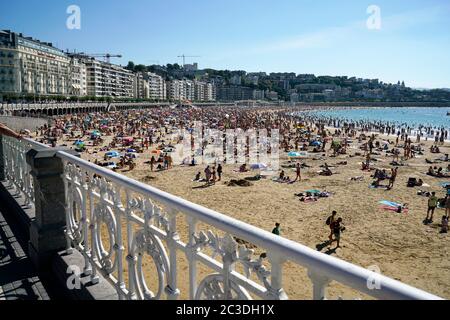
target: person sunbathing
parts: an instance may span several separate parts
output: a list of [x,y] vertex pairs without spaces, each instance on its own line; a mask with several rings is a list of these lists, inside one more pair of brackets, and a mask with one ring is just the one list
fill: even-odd
[[239,172],[247,172],[248,170],[245,163],[241,165],[239,169]]
[[430,166],[428,170],[427,174],[431,176],[434,176],[435,174],[434,170],[432,166]]
[[284,181],[285,179],[285,174],[284,170],[282,170],[279,175],[279,180]]
[[370,170],[370,165],[368,163],[364,162],[362,162],[362,166],[361,170],[363,171],[367,171]]

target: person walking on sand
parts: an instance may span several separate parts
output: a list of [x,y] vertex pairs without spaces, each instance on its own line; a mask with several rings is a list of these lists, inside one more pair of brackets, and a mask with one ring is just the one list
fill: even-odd
[[330,243],[332,242],[333,232],[332,226],[336,219],[336,217],[335,219],[337,213],[336,211],[332,211],[332,215],[327,218],[326,223],[330,228],[330,232],[329,239]]
[[218,180],[219,181],[221,181],[223,169],[221,164],[218,164],[217,170]]
[[212,171],[212,175],[211,173],[212,177],[212,183],[215,184],[217,178],[216,177],[216,169],[213,165]]
[[150,162],[151,170],[153,173],[155,162],[156,164],[156,160],[154,156],[152,156]]
[[275,227],[272,231],[273,234],[280,236],[280,223],[275,223]]
[[448,193],[445,199],[444,205],[446,210],[445,213],[448,219],[450,216],[450,196]]
[[[428,204],[427,215],[425,221],[426,224],[431,223],[433,222],[433,218],[434,212],[437,206],[438,200],[438,199],[435,194],[435,192],[432,192],[431,195],[428,200]],[[431,212],[431,216],[430,214]]]
[[391,171],[391,175],[389,179],[389,183],[388,188],[389,190],[393,188],[397,175],[397,172],[398,168],[392,168]]
[[298,179],[299,183],[301,180],[301,167],[300,163],[297,163],[296,166],[296,177],[294,181],[295,183]]
[[448,231],[448,217],[444,215],[443,217],[442,215],[441,224],[441,229],[440,233],[447,233]]
[[211,179],[211,171],[209,165],[205,168],[204,173],[205,171],[206,180],[206,184],[209,184]]
[[342,222],[342,218],[340,217],[336,221],[335,220],[331,226],[336,242],[337,242],[336,249],[340,247],[340,242],[341,232],[345,230],[345,226],[344,228],[341,224]]

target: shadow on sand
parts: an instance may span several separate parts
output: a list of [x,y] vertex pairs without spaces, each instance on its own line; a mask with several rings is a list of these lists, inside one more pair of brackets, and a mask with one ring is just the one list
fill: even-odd
[[[335,240],[331,241],[328,240],[324,242],[316,245],[316,249],[321,252],[324,248],[331,246],[331,245],[334,241]],[[335,254],[337,249],[336,247],[334,248],[329,248],[324,252],[323,253],[330,255]]]

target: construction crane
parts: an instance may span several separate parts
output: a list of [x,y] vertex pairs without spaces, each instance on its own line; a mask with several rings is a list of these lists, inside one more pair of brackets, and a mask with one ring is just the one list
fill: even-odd
[[183,69],[185,66],[185,58],[190,58],[201,57],[199,56],[187,56],[184,54],[181,55],[177,57],[180,58],[184,59],[183,60]]
[[122,55],[116,54],[102,53],[104,54],[88,54],[82,53],[82,54],[90,57],[99,58],[104,58],[104,61],[108,63],[110,63],[110,58],[122,58]]

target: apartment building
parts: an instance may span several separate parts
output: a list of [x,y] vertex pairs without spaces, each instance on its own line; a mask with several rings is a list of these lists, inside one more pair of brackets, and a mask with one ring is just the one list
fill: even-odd
[[180,80],[173,80],[168,82],[167,83],[167,98],[170,100],[175,101],[184,100],[185,96],[184,81]]
[[133,86],[133,94],[134,98],[143,99],[149,99],[150,95],[150,91],[149,82],[145,74],[141,73],[137,73],[134,75]]
[[206,83],[202,82],[195,81],[194,84],[194,95],[195,101],[205,101],[205,95]]
[[203,101],[207,102],[214,101],[216,100],[215,91],[215,87],[213,84],[205,82],[198,81],[194,81],[194,100],[197,101]]
[[264,100],[265,96],[264,90],[253,90],[253,99],[256,100]]
[[69,90],[69,94],[72,96],[87,96],[87,70],[86,66],[82,60],[78,58],[74,57],[70,61],[70,74],[69,83],[70,81]]
[[221,86],[217,88],[217,100],[220,101],[231,101],[248,100],[252,100],[253,98],[253,91],[251,88],[238,86]]
[[83,60],[87,69],[87,90],[88,96],[103,97],[109,96],[114,97],[133,98],[135,92],[134,88],[136,79],[134,73],[120,66],[109,63],[96,60],[92,58],[85,57]]
[[166,100],[167,98],[166,87],[166,83],[164,79],[160,76],[156,74],[148,72],[146,75],[149,83],[149,97],[150,99],[159,100]]
[[62,51],[56,48],[50,43],[43,42],[8,30],[0,30],[0,92],[23,95],[67,95],[71,93],[71,59]]

